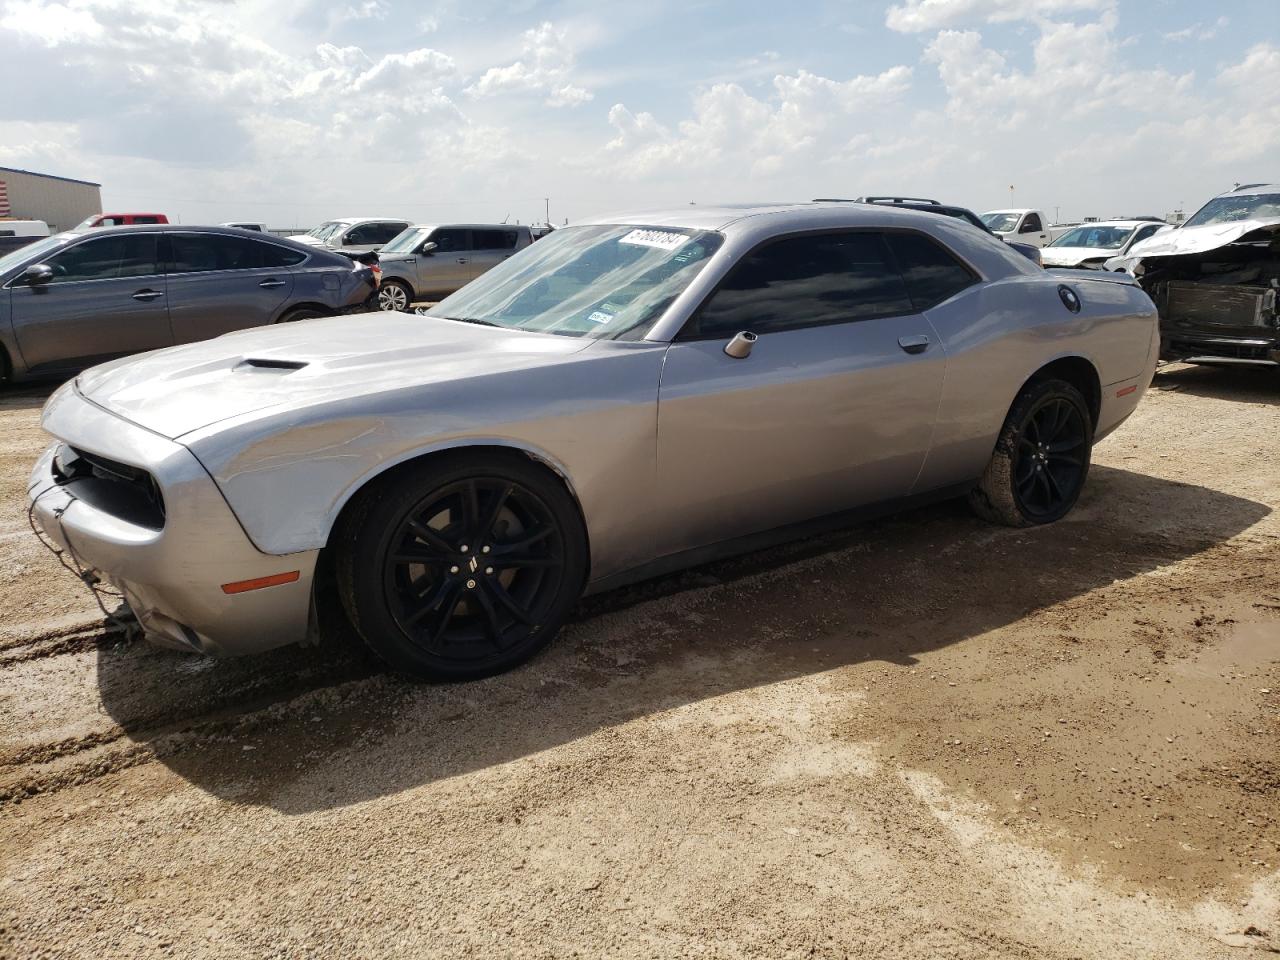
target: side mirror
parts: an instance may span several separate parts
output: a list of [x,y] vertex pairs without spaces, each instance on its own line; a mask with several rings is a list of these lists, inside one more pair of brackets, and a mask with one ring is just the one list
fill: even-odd
[[46,264],[38,263],[27,267],[24,273],[28,286],[37,286],[49,283],[53,279],[54,273],[52,268]]
[[438,244],[434,241],[426,241],[421,248],[421,254],[430,256],[438,248]]

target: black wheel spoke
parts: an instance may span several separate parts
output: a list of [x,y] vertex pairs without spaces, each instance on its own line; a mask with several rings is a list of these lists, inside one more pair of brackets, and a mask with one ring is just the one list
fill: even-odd
[[1049,495],[1049,502],[1052,503],[1061,500],[1064,496],[1062,488],[1059,484],[1051,469],[1045,468],[1041,472],[1045,479],[1046,483],[1046,490]]
[[509,484],[503,487],[493,496],[485,517],[480,526],[478,533],[480,538],[492,539],[494,529],[505,505],[514,488]]
[[515,542],[497,545],[493,548],[496,557],[506,557],[521,553],[530,547],[545,540],[556,532],[554,528],[547,525],[528,535],[523,539]]
[[420,521],[410,518],[407,523],[408,528],[416,537],[429,545],[442,554],[448,556],[454,554],[454,548],[435,531]]
[[436,609],[447,597],[451,589],[455,587],[455,581],[445,579],[440,581],[436,589],[424,603],[404,619],[405,626],[412,626],[426,617]]
[[1082,445],[1084,441],[1082,437],[1074,436],[1068,439],[1057,441],[1047,444],[1047,450],[1050,454],[1063,453],[1077,448]]
[[534,621],[529,610],[519,604],[498,579],[490,578],[483,582],[487,592],[515,617],[519,622],[533,625]]
[[436,643],[444,642],[447,634],[447,629],[460,602],[463,592],[460,583],[455,581],[451,590],[444,603],[442,612],[433,632]]
[[470,480],[464,483],[462,494],[462,527],[465,536],[475,537],[480,535],[480,515],[479,494],[476,480]]
[[481,588],[468,595],[475,596],[483,613],[485,634],[494,645],[501,649],[502,630],[499,624],[498,611],[494,606],[487,590]]
[[556,567],[562,565],[562,560],[556,556],[502,556],[493,561],[496,565],[504,569],[539,568]]

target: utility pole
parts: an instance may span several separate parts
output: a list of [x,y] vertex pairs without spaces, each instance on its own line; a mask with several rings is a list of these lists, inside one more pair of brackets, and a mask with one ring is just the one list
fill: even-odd
[[545,221],[548,225],[550,224],[549,209],[549,198],[544,198],[545,210]]
[[1055,214],[1054,223],[1061,223],[1060,216],[1060,206],[1055,206]]
[[1010,199],[1011,207],[1015,206],[1014,205],[1014,193],[1015,189],[1014,185],[1010,185],[1009,189],[1010,191]]

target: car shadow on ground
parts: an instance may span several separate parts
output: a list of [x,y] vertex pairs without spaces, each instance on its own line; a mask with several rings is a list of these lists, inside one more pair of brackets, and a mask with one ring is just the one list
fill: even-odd
[[55,382],[44,382],[37,384],[24,384],[9,388],[0,387],[0,410],[37,409],[43,407],[52,393],[60,386],[62,381]]
[[909,666],[921,655],[1018,621],[1029,613],[1194,556],[1250,528],[1270,512],[1268,506],[1212,490],[1117,469],[1095,467],[1082,503],[1067,521],[1028,531],[994,527],[974,519],[961,502],[941,504],[586,599],[559,639],[534,661],[508,674],[468,684],[420,685],[384,673],[355,643],[332,640],[318,649],[287,648],[257,657],[219,661],[160,651],[141,643],[98,652],[97,679],[103,707],[134,742],[145,744],[173,771],[215,796],[295,814],[352,804],[526,757],[630,720],[720,695],[870,660]]
[[1159,367],[1151,387],[1157,391],[1182,392],[1208,398],[1239,403],[1270,405],[1280,404],[1280,368],[1240,364],[1234,365],[1219,365],[1170,364]]

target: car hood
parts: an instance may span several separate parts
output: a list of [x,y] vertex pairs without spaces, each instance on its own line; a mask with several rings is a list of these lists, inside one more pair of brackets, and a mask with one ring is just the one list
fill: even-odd
[[1115,251],[1101,248],[1059,247],[1047,247],[1041,249],[1041,256],[1045,265],[1067,265],[1074,266],[1088,259],[1102,260],[1115,255]]
[[508,330],[414,315],[381,312],[298,322],[242,331],[198,343],[161,350],[100,365],[80,374],[75,386],[87,400],[123,418],[172,439],[221,421],[273,407],[303,407],[355,396],[486,375],[559,361],[592,345],[590,339]]
[[1267,218],[1164,230],[1133,246],[1128,256],[1138,258],[1165,256],[1176,256],[1208,252],[1257,234],[1257,240],[1280,232],[1280,218]]

